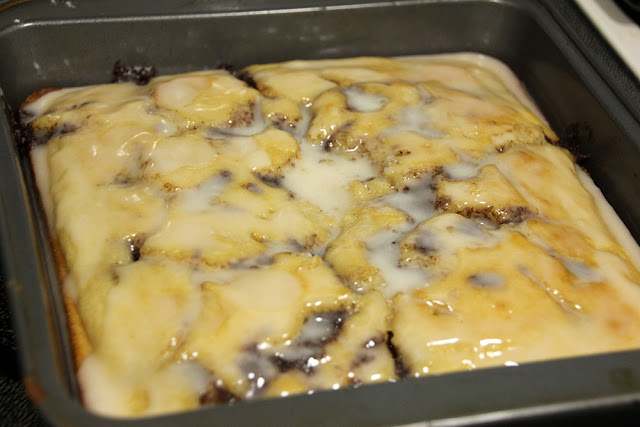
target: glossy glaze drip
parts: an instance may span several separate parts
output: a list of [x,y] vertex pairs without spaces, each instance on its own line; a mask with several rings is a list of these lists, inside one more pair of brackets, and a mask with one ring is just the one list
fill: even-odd
[[293,165],[285,170],[282,185],[297,196],[318,206],[322,211],[339,218],[344,211],[354,204],[349,186],[352,181],[363,181],[375,176],[375,169],[367,160],[360,157],[337,156],[325,151],[319,146],[314,146],[308,143],[301,143],[301,158],[294,161]]

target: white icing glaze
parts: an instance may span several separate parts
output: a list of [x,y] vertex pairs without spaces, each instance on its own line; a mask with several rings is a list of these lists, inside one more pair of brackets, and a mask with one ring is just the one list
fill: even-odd
[[[406,56],[400,57],[406,60],[430,60],[434,62],[441,61],[451,61],[460,64],[475,64],[488,70],[495,74],[499,81],[507,87],[517,98],[522,103],[540,119],[543,123],[548,124],[545,118],[522,83],[509,68],[506,64],[492,57],[480,54],[467,52],[469,53],[441,54]],[[444,76],[445,82],[448,78]]]
[[253,109],[252,115],[252,119],[248,125],[236,127],[214,129],[211,135],[216,135],[216,132],[220,132],[225,135],[242,136],[247,136],[259,134],[267,128],[268,124],[263,118],[261,111],[260,104],[257,102]]
[[228,184],[228,179],[220,175],[217,175],[203,182],[197,187],[180,191],[179,195],[177,196],[179,205],[183,206],[187,212],[203,212],[213,208],[216,198],[221,194]]
[[165,144],[161,142],[155,146],[149,156],[151,163],[149,169],[150,173],[165,173],[172,172],[186,165],[190,168],[204,167],[213,162],[217,156],[216,152],[212,149],[211,144],[205,140],[180,140],[180,138],[172,138],[174,142]]
[[202,367],[199,363],[190,361],[182,361],[177,363],[173,363],[167,366],[162,372],[150,385],[147,389],[149,403],[148,414],[161,414],[170,411],[178,411],[182,409],[183,404],[180,400],[184,393],[193,396],[194,399],[204,393],[212,380],[211,373]]
[[178,130],[174,123],[172,123],[169,121],[165,119],[161,119],[158,124],[156,128],[156,132],[163,134],[170,135],[174,135]]
[[436,214],[435,210],[433,209],[434,193],[431,187],[432,183],[431,178],[427,176],[415,181],[405,188],[399,191],[396,191],[376,201],[378,205],[389,205],[405,212],[410,216],[416,225],[430,218]]
[[581,168],[576,168],[580,180],[592,196],[603,218],[619,243],[624,249],[636,268],[640,269],[640,248],[625,225],[612,207],[607,201],[600,190],[589,176]]
[[367,240],[366,245],[368,249],[368,258],[372,265],[379,269],[384,279],[384,285],[381,289],[382,293],[388,298],[392,298],[397,292],[409,292],[413,289],[428,285],[429,277],[428,273],[424,270],[413,266],[400,266],[399,242],[403,239],[407,228],[396,230],[386,230]]
[[454,253],[464,248],[470,248],[470,249],[490,247],[501,241],[503,232],[500,230],[491,230],[481,225],[476,221],[468,219],[456,214],[445,214],[434,218],[433,222],[423,224],[418,234],[418,238],[426,239],[423,243],[427,247],[434,246],[443,253]]
[[233,153],[233,156],[243,159],[244,163],[253,171],[255,171],[269,166],[271,162],[269,155],[264,150],[258,149],[257,145],[254,139],[248,136],[241,136],[228,139],[223,150],[228,153]]
[[462,181],[472,179],[476,177],[480,168],[476,165],[468,162],[461,162],[453,165],[448,165],[443,168],[443,172],[449,179],[454,180],[458,180]]
[[68,88],[52,91],[42,96],[24,107],[24,111],[32,117],[28,117],[27,123],[31,122],[32,120],[45,114],[46,114],[54,103],[68,94],[85,89],[82,87],[75,88]]
[[311,108],[305,105],[300,107],[301,119],[297,122],[293,128],[286,128],[298,141],[302,141],[307,134],[312,118]]
[[237,305],[250,309],[254,307],[258,307],[269,310],[276,310],[290,306],[292,301],[301,297],[299,282],[293,275],[281,272],[265,270],[254,275],[241,275],[229,290],[227,294],[232,302]]
[[404,132],[414,132],[427,138],[432,139],[442,138],[445,135],[440,131],[432,127],[428,111],[429,110],[420,105],[415,106],[407,106],[400,114],[398,125],[389,129],[384,132],[384,135],[391,135]]
[[587,283],[592,282],[598,282],[602,281],[603,277],[601,273],[597,270],[587,265],[582,262],[568,259],[561,259],[566,268],[575,276],[580,280]]
[[105,415],[116,416],[128,416],[130,413],[127,402],[132,392],[130,385],[122,381],[118,381],[118,378],[110,373],[107,366],[99,360],[95,354],[87,357],[80,366],[77,374],[79,382],[84,385],[83,390],[83,397],[85,404],[97,412]]
[[322,358],[318,359],[313,357],[318,349],[306,344],[321,342],[328,340],[334,332],[336,326],[332,321],[333,319],[318,315],[314,315],[306,320],[295,340],[287,340],[284,345],[272,349],[277,356],[288,362],[298,361],[302,361],[312,369],[327,360]]
[[157,101],[160,106],[166,106],[175,109],[179,109],[186,106],[192,102],[196,96],[208,87],[209,83],[207,79],[203,77],[192,76],[188,76],[171,80],[158,86],[156,93]]
[[384,96],[377,94],[364,93],[359,87],[351,87],[343,91],[347,98],[347,105],[352,109],[356,111],[363,112],[377,111],[381,109],[388,100]]
[[315,204],[328,214],[338,216],[351,206],[353,202],[349,187],[350,182],[356,180],[365,180],[375,176],[375,171],[371,163],[363,158],[355,156],[351,159],[324,151],[319,145],[312,145],[303,141],[301,145],[301,158],[295,164],[284,171],[283,186],[293,192],[296,196]]

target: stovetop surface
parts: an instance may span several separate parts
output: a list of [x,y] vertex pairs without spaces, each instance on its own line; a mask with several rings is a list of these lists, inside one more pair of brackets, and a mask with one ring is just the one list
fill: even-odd
[[638,79],[640,79],[640,0],[574,0],[580,7],[590,20],[628,66]]
[[615,2],[626,15],[633,20],[636,24],[640,25],[640,0],[615,0]]

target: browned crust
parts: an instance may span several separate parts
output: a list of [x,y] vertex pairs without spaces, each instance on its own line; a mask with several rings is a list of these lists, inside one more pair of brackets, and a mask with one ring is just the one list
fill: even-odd
[[77,308],[73,300],[65,295],[64,299],[64,303],[66,311],[71,343],[73,348],[74,361],[77,369],[79,368],[82,363],[92,352],[92,347],[81,319]]
[[[51,252],[56,268],[56,276],[60,285],[63,296],[63,300],[75,368],[78,370],[82,363],[92,352],[92,346],[80,315],[78,308],[73,300],[70,296],[66,295],[62,285],[69,274],[69,269],[59,241],[47,221],[47,227],[51,248]],[[37,100],[48,93],[58,90],[58,88],[45,88],[31,94],[25,99],[20,108],[20,111],[27,105]],[[48,218],[47,212],[44,212],[44,208],[40,203],[40,208],[43,214],[42,218]],[[43,190],[38,187],[36,178],[36,184],[39,193]]]
[[45,398],[45,394],[42,388],[39,384],[35,379],[33,374],[27,372],[22,379],[23,384],[26,392],[30,399],[38,406]]
[[[76,370],[80,367],[82,363],[92,352],[92,347],[81,318],[80,314],[76,305],[72,298],[65,294],[63,300],[67,318],[68,327]],[[52,252],[56,266],[56,272],[60,284],[62,284],[69,273],[67,263],[58,240],[52,236]]]
[[40,90],[39,90],[30,94],[23,102],[20,107],[20,111],[21,110],[26,106],[31,103],[34,102],[43,96],[49,93],[60,89],[58,88],[45,88]]

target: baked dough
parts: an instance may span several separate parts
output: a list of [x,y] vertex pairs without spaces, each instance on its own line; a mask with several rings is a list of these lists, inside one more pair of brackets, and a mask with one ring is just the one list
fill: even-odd
[[640,345],[638,247],[570,153],[556,144],[558,140],[505,65],[476,53],[396,58],[360,58],[253,65],[242,71],[247,83],[222,69],[159,77],[144,85],[122,83],[56,90],[33,97],[22,107],[25,129],[33,143],[31,158],[52,235],[67,304],[84,403],[92,410],[114,416],[146,415],[256,398],[281,396],[436,373],[635,348]]

